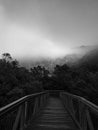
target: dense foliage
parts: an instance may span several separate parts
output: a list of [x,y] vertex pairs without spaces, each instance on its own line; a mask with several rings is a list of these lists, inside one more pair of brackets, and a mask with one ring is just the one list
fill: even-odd
[[43,91],[43,82],[42,82],[44,77],[47,77],[48,73],[49,73],[48,70],[47,70],[43,67],[39,66],[32,68],[31,69],[31,70],[26,69],[25,67],[21,67],[18,62],[18,61],[12,59],[12,58],[9,53],[5,53],[2,55],[2,59],[0,59],[0,107],[5,105],[19,98],[28,94],[35,93],[35,92],[39,92]]
[[97,104],[98,104],[98,69],[96,65],[92,67],[91,67],[87,65],[83,65],[75,67],[70,67],[65,64],[61,66],[60,65],[56,65],[52,74],[50,74],[48,70],[41,66],[34,67],[29,70],[24,67],[21,67],[16,59],[14,61],[9,53],[5,53],[2,55],[2,59],[0,59],[0,107],[5,105],[21,97],[31,93],[40,92],[46,90],[64,90],[71,93],[84,97],[89,100]]
[[95,69],[98,70],[98,66],[94,65],[96,66],[93,65],[93,67],[88,67],[90,66],[85,65],[70,67],[69,68],[66,64],[61,66],[57,65],[55,68],[53,74],[52,78],[51,76],[52,81],[54,81],[54,86],[52,87],[55,87],[57,89],[62,89],[70,93],[72,93],[83,97],[93,102],[94,103],[98,104],[98,71],[95,71]]

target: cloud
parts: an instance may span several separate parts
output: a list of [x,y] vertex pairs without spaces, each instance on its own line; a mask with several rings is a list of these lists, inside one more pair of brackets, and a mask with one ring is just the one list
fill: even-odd
[[35,29],[32,30],[15,23],[10,23],[9,26],[6,27],[6,31],[3,35],[3,37],[2,41],[3,45],[1,44],[2,48],[3,46],[3,51],[11,53],[12,56],[20,58],[20,57],[22,58],[26,58],[30,57],[34,58],[43,57],[47,57],[54,58],[63,56],[68,53],[69,53],[69,50],[57,45],[57,44],[46,38],[37,30]]
[[9,22],[6,16],[4,7],[1,5],[0,6],[0,48],[1,50],[0,51],[2,51],[4,43],[4,42],[5,36],[4,38],[6,30],[8,26]]
[[47,57],[54,58],[63,56],[70,52],[71,51],[67,48],[65,48],[54,42],[47,37],[40,31],[35,27],[32,27],[32,29],[28,27],[24,26],[20,24],[15,21],[13,21],[9,18],[5,8],[1,5],[0,6],[0,52],[1,54],[7,52],[8,52],[13,56],[11,57],[20,58],[30,58]]

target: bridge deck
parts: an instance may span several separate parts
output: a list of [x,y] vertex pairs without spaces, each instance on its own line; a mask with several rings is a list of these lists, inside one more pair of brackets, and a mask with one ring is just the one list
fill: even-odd
[[45,107],[41,109],[41,111],[39,115],[35,120],[31,120],[30,124],[27,126],[26,130],[57,130],[55,129],[60,130],[79,130],[75,124],[75,123],[68,112],[67,111],[64,107],[60,99],[59,98],[51,97],[47,102],[46,106]]

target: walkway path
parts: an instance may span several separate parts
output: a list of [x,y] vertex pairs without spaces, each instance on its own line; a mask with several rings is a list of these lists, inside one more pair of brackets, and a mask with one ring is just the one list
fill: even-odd
[[51,97],[47,102],[46,106],[45,107],[41,109],[40,115],[34,120],[31,120],[30,125],[29,124],[27,128],[25,129],[27,130],[79,130],[75,124],[75,123],[68,112],[67,111],[64,107],[60,99],[59,98]]

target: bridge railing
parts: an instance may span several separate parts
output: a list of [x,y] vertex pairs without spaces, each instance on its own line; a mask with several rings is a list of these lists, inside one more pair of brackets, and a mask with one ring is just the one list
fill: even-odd
[[60,95],[63,101],[64,105],[68,111],[69,113],[72,117],[76,124],[80,129],[81,130],[98,130],[98,106],[97,106],[89,101],[79,96],[78,96],[64,92],[61,92]]
[[44,91],[46,92],[42,92],[38,93],[25,96],[1,108],[0,109],[0,130],[24,130],[29,122],[32,116],[34,119],[35,117],[38,113],[40,109],[45,103],[47,99],[48,95],[48,91]]

